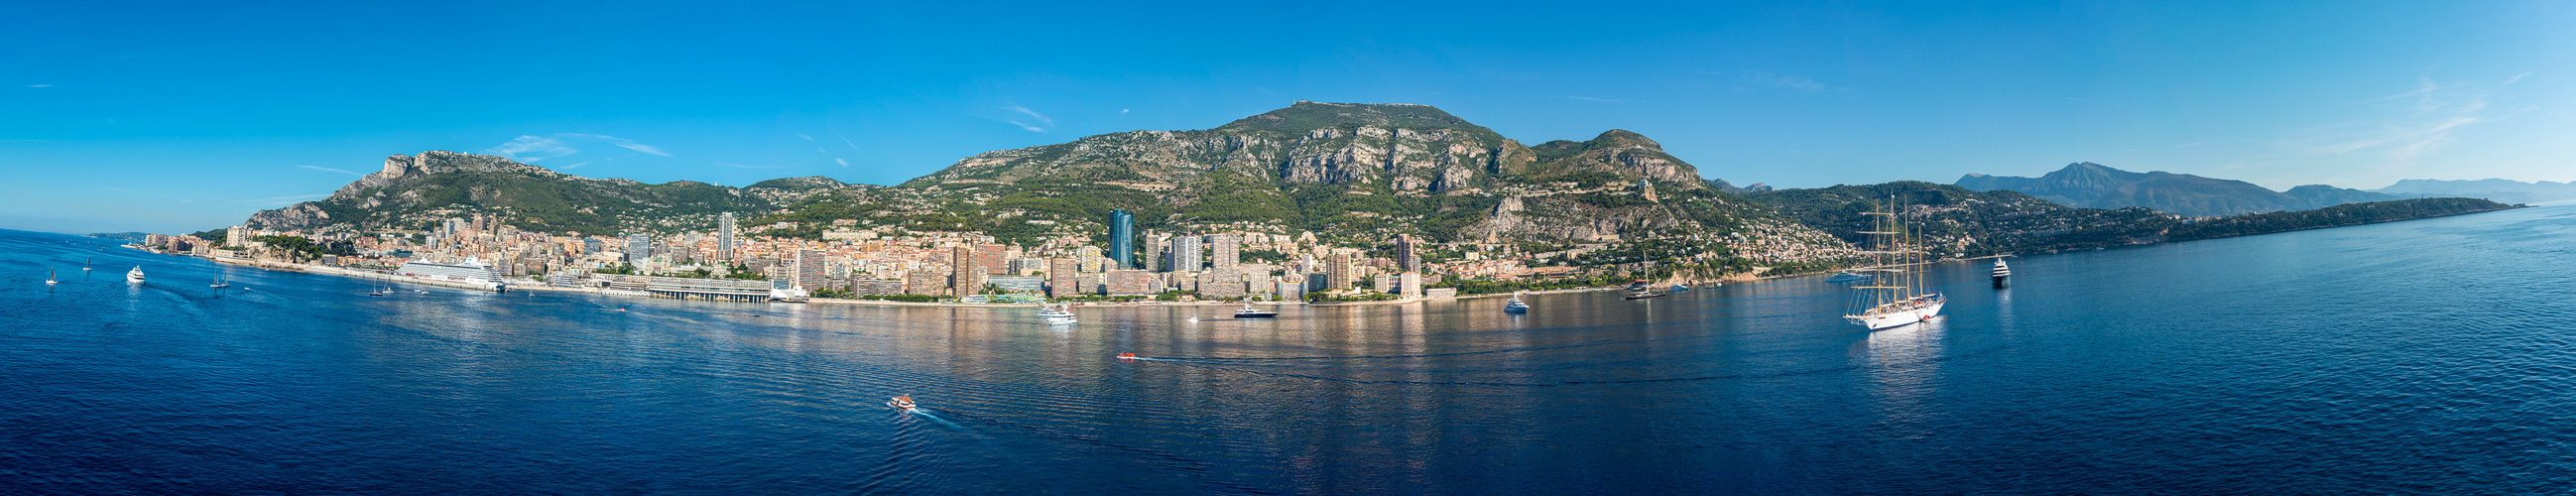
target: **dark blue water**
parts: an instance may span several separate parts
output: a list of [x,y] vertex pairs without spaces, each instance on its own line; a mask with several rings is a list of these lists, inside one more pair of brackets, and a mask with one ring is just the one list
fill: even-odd
[[[193,259],[146,255],[93,240],[12,231],[0,240],[0,484],[30,493],[1103,493],[1554,493],[1562,491],[1865,494],[1982,493],[2565,493],[2576,478],[2576,206],[2562,205],[2444,219],[2015,259],[2013,288],[1987,288],[1984,263],[1946,264],[1935,273],[1952,303],[1933,324],[1870,334],[1838,320],[1847,291],[1811,277],[1692,291],[1661,300],[1623,301],[1614,293],[1534,296],[1530,316],[1506,316],[1492,298],[1394,307],[1290,308],[1277,321],[1185,320],[1225,309],[1086,309],[1070,333],[1036,324],[1031,310],[766,305],[445,290],[367,297],[368,282],[233,268],[240,291],[208,290],[214,267]],[[927,409],[907,415],[880,406],[892,395],[914,395]],[[142,263],[154,280],[131,288],[119,276]],[[70,271],[59,288],[41,284],[46,266]],[[78,273],[81,256],[97,256],[99,272]],[[1159,359],[1120,363],[1121,351]]]

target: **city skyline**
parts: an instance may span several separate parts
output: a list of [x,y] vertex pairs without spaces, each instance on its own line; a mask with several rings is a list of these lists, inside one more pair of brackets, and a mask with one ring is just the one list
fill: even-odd
[[[1130,130],[1204,129],[1301,100],[1429,104],[1521,140],[1582,139],[1612,128],[1641,132],[1717,179],[1799,188],[1913,179],[1945,183],[1964,173],[2034,176],[2074,161],[2250,181],[2274,189],[2316,183],[2371,190],[2404,178],[2576,181],[2562,160],[2576,144],[2558,135],[2576,116],[2550,105],[2576,96],[2561,54],[2576,46],[2569,7],[2547,3],[2306,5],[1986,3],[1935,7],[1858,4],[1830,7],[1643,6],[1562,11],[1504,6],[1472,11],[1400,6],[1371,15],[1438,19],[1403,31],[1358,18],[1317,20],[1267,36],[1241,36],[1231,19],[1264,18],[1272,6],[1234,5],[1179,11],[1100,11],[1078,6],[1020,5],[998,16],[960,16],[936,6],[801,6],[754,8],[694,23],[671,22],[667,6],[602,9],[555,3],[510,11],[331,5],[236,10],[187,6],[124,17],[84,3],[24,8],[8,22],[13,72],[0,88],[0,157],[14,179],[0,189],[0,228],[70,231],[191,231],[236,223],[250,212],[316,198],[369,171],[386,155],[437,149],[500,155],[567,173],[655,182],[693,180],[738,185],[769,178],[815,175],[885,185],[936,170],[968,155]],[[432,38],[385,36],[360,19],[399,18]],[[1160,29],[1094,30],[1108,20]],[[675,27],[701,36],[664,37]]]

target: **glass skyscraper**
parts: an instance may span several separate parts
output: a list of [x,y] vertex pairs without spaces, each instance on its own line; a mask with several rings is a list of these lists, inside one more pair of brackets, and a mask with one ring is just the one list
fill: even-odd
[[1135,266],[1135,237],[1132,214],[1122,209],[1115,209],[1112,213],[1109,225],[1110,258],[1117,265],[1116,269],[1128,269]]

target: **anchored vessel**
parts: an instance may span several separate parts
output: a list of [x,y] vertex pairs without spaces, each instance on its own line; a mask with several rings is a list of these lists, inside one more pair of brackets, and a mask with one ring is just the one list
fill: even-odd
[[1522,300],[1518,298],[1519,293],[1515,293],[1514,297],[1505,303],[1504,310],[1508,313],[1527,313],[1530,307]]
[[1234,312],[1234,318],[1273,318],[1277,316],[1278,312],[1260,309],[1247,302],[1243,307]]
[[2003,259],[1997,258],[1992,270],[1992,279],[1993,285],[1999,288],[2005,286],[2008,277],[2011,275],[2009,268]]
[[502,278],[495,269],[473,258],[468,258],[462,262],[452,263],[441,263],[424,260],[414,260],[405,262],[396,272],[397,274],[424,280],[457,283],[462,283],[481,289],[500,291],[506,290],[506,284],[501,282]]
[[1844,316],[1848,321],[1874,331],[1918,323],[1935,317],[1946,303],[1946,299],[1941,293],[1925,291],[1921,272],[1906,269],[1922,261],[1922,252],[1913,247],[1896,199],[1891,196],[1885,212],[1868,212],[1877,217],[1875,230],[1862,232],[1872,237],[1872,250],[1868,252],[1876,258],[1877,264],[1870,271],[1872,275],[1868,282],[1853,287],[1859,294],[1858,311]]
[[1051,325],[1066,325],[1078,323],[1076,317],[1062,303],[1041,308],[1039,315],[1045,322]]

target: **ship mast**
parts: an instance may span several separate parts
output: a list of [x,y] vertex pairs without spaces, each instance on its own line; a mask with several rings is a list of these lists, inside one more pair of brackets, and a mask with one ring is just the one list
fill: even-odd
[[1872,252],[1880,276],[1872,278],[1876,285],[1855,287],[1871,291],[1871,300],[1869,304],[1873,308],[1895,302],[1905,297],[1900,291],[1910,287],[1909,279],[1912,275],[1903,268],[1907,263],[1901,252],[1904,245],[1902,238],[1905,234],[1902,224],[1896,219],[1897,198],[1893,194],[1887,202],[1879,205],[1886,211],[1865,212],[1866,215],[1880,216],[1874,220],[1874,230],[1860,232],[1873,236]]

